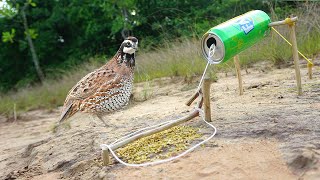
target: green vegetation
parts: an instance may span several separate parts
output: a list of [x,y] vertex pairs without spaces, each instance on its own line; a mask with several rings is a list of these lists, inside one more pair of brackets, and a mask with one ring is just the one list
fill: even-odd
[[0,84],[0,91],[5,92],[34,84],[40,81],[43,72],[47,79],[59,77],[61,70],[69,70],[86,61],[90,57],[98,55],[112,57],[125,36],[134,35],[140,40],[140,49],[149,50],[177,38],[188,37],[200,37],[208,28],[249,10],[257,8],[268,11],[268,3],[256,0],[213,1],[203,0],[194,1],[190,0],[179,1],[159,0],[124,0],[118,1],[112,0],[108,1],[102,0],[71,0],[59,1],[53,0],[49,1],[37,0],[6,0],[6,8],[0,8],[0,33],[5,35],[0,42],[0,65],[1,69]]
[[57,80],[50,80],[46,81],[43,85],[38,85],[26,88],[23,88],[16,92],[8,93],[4,94],[0,96],[1,101],[0,106],[0,110],[1,114],[12,117],[13,113],[13,107],[15,102],[18,113],[21,112],[41,108],[52,109],[62,105],[67,93],[73,85],[89,72],[98,67],[102,63],[97,63],[101,58],[95,57],[97,58],[91,58],[88,63],[77,67],[77,68],[65,74],[61,79]]
[[[312,59],[320,50],[320,28],[318,24],[320,11],[319,4],[309,4],[300,2],[299,8],[293,8],[298,5],[292,2],[282,3],[267,3],[263,1],[248,0],[244,1],[216,1],[210,5],[206,1],[200,2],[186,1],[182,2],[170,1],[124,1],[124,3],[99,1],[95,0],[81,3],[75,0],[67,2],[54,1],[50,2],[33,0],[36,6],[26,11],[30,26],[29,33],[33,38],[38,53],[40,64],[46,75],[46,79],[43,84],[36,83],[38,79],[31,58],[25,32],[21,24],[21,18],[14,15],[14,10],[5,13],[10,14],[10,18],[0,18],[0,30],[1,34],[0,51],[0,90],[4,92],[0,96],[0,114],[12,117],[14,104],[16,104],[18,113],[34,109],[43,108],[50,109],[62,105],[68,91],[72,86],[86,74],[107,61],[115,52],[122,40],[121,33],[128,33],[133,34],[139,38],[140,51],[138,52],[135,82],[149,81],[155,78],[170,76],[182,76],[188,79],[201,75],[206,64],[200,52],[200,46],[199,37],[212,26],[230,18],[252,9],[261,9],[269,13],[274,20],[280,20],[293,13],[299,16],[300,20],[297,27],[299,50]],[[277,35],[273,33],[259,43],[240,54],[241,64],[248,66],[258,61],[265,60],[271,61],[276,65],[291,62],[291,48]],[[209,67],[209,73],[214,79],[216,72],[233,70],[234,64],[230,61],[227,63]],[[130,12],[129,22],[123,23],[123,11]],[[286,27],[276,28],[289,39],[289,35]],[[97,16],[98,14],[110,13],[114,15],[108,14]],[[22,0],[13,2],[26,2]]]

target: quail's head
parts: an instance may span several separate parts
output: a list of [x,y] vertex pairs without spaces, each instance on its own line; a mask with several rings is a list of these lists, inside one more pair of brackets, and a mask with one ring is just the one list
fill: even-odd
[[138,47],[138,39],[134,37],[130,36],[131,37],[127,37],[123,42],[121,45],[120,49],[121,49],[123,53],[128,54],[133,54],[137,51]]

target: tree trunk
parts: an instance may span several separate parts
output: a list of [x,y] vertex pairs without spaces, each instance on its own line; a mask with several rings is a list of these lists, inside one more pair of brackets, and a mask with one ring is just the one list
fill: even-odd
[[130,36],[130,32],[127,28],[128,18],[128,12],[126,8],[123,8],[122,10],[122,14],[124,18],[124,26],[121,32],[121,34],[123,38],[124,39],[125,39]]
[[[29,45],[32,57],[32,58],[36,71],[41,83],[45,82],[44,81],[44,76],[43,72],[40,67],[39,62],[33,42],[31,37],[29,33],[26,33],[26,37]],[[24,26],[25,32],[28,32],[28,24],[25,12],[25,10],[28,6],[27,2],[22,9],[21,11],[21,15],[23,20],[23,24]]]

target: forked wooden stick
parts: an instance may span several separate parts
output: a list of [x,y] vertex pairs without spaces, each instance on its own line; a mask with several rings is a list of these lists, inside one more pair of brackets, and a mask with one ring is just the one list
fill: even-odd
[[201,91],[200,89],[199,91],[198,91],[192,96],[191,97],[185,104],[188,106],[190,106],[196,98],[200,95]]
[[[275,26],[284,25],[288,24],[288,20],[286,19],[287,20],[278,21],[269,23],[269,25],[267,26],[271,27]],[[289,19],[292,21],[290,22],[296,22],[298,19],[298,17],[293,17]]]

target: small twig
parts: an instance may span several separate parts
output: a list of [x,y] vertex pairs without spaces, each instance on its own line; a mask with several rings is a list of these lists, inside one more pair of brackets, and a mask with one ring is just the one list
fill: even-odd
[[201,90],[198,91],[192,96],[191,97],[185,104],[188,106],[190,106],[195,99],[197,99],[197,98],[201,92]]
[[13,112],[14,118],[14,122],[16,122],[17,118],[16,107],[16,103],[14,103]]

